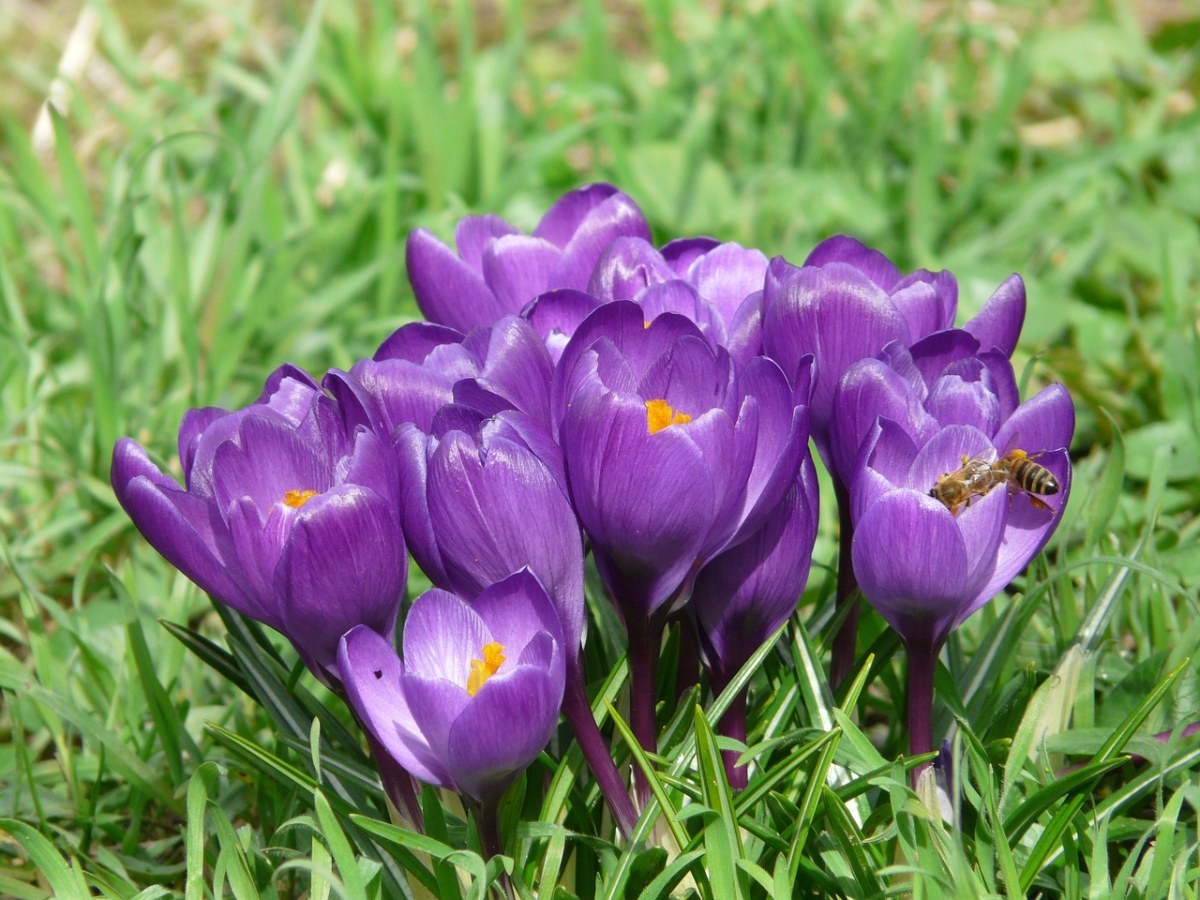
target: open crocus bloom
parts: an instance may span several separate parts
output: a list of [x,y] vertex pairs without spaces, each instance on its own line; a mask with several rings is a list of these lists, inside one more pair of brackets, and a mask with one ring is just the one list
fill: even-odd
[[794,406],[786,378],[773,362],[758,356],[738,372],[725,349],[711,346],[693,323],[678,315],[663,314],[647,325],[642,308],[627,300],[602,305],[583,323],[563,352],[552,388],[552,411],[557,415],[568,485],[579,518],[590,538],[596,564],[612,597],[627,615],[647,616],[669,601],[684,598],[696,571],[714,554],[756,531],[793,483],[807,445],[807,409]]
[[[851,490],[855,520],[853,565],[864,595],[910,645],[936,651],[952,630],[1004,588],[1044,546],[1059,522],[1070,492],[1071,466],[1066,447],[1074,430],[1074,413],[1070,397],[1061,385],[1052,385],[1023,404],[991,433],[979,424],[988,422],[990,404],[981,400],[976,423],[943,425],[921,444],[895,420],[881,418]],[[1041,498],[1003,481],[953,511],[930,493],[942,475],[959,470],[965,460],[980,460],[991,464],[1015,448],[1024,450],[1053,475],[1060,489],[1053,496]]]
[[191,410],[180,425],[179,446],[186,487],[182,487],[155,466],[136,442],[124,438],[115,446],[111,475],[115,493],[130,518],[157,551],[215,599],[274,628],[288,637],[313,673],[326,680],[335,673],[338,637],[359,623],[385,633],[393,628],[407,579],[407,557],[398,521],[395,461],[389,447],[369,428],[349,422],[345,411],[300,370],[286,366],[273,373],[257,403],[235,412],[212,408]]
[[420,309],[429,321],[450,326],[464,332],[491,324],[504,315],[519,313],[533,298],[544,292],[564,288],[585,289],[598,257],[613,240],[623,236],[650,237],[649,228],[638,206],[626,195],[609,184],[595,183],[564,194],[547,212],[530,236],[495,215],[473,216],[459,221],[455,236],[457,254],[423,228],[409,234],[406,253],[408,272]]
[[403,659],[398,658],[390,642],[367,627],[355,628],[342,638],[338,661],[350,701],[366,728],[403,768],[431,784],[456,790],[484,803],[493,803],[546,745],[556,725],[564,688],[565,670],[561,625],[547,595],[534,576],[524,569],[487,589],[470,603],[442,590],[430,590],[416,600],[406,619],[402,641]]

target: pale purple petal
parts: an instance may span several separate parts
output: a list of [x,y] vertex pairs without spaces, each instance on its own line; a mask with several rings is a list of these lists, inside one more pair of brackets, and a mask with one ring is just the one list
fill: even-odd
[[458,222],[455,229],[455,243],[459,255],[468,266],[477,271],[481,271],[483,267],[483,257],[490,242],[503,236],[520,234],[519,230],[499,216],[490,215],[468,216]]
[[505,236],[490,243],[484,252],[482,270],[483,276],[497,298],[503,313],[517,314],[536,296],[557,285],[551,284],[551,275],[559,254],[559,249],[549,241],[517,234]]
[[458,685],[465,694],[471,670],[471,660],[480,658],[483,646],[492,641],[492,636],[483,619],[465,602],[453,594],[433,588],[419,596],[409,611],[404,625],[403,654],[406,673],[430,679],[439,679]]
[[900,279],[901,275],[897,267],[882,253],[866,246],[856,239],[843,235],[836,235],[821,242],[813,249],[805,261],[804,266],[824,266],[834,263],[845,263],[853,266],[867,276],[884,291],[890,292]]
[[419,307],[427,320],[454,328],[465,333],[476,327],[489,324],[508,311],[495,296],[481,274],[462,260],[450,249],[425,229],[417,229],[409,234],[406,246],[407,272]]
[[1073,436],[1075,421],[1074,406],[1069,394],[1062,384],[1051,384],[1023,403],[996,434],[995,442],[997,447],[1006,452],[1012,449],[1022,449],[1031,455],[1041,452],[1068,447]]
[[1004,281],[985,303],[979,314],[964,325],[964,329],[976,337],[982,349],[996,348],[1010,358],[1016,346],[1025,317],[1026,307],[1026,292],[1024,283],[1019,275],[1014,274]]

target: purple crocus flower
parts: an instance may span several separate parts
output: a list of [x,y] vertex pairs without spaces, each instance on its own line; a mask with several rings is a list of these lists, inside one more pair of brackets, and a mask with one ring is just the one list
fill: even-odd
[[412,424],[400,427],[395,444],[399,464],[402,522],[413,557],[435,585],[471,597],[524,566],[539,578],[554,605],[562,625],[567,677],[564,711],[620,827],[629,835],[637,818],[623,782],[595,722],[587,697],[580,653],[584,626],[584,546],[578,522],[567,495],[560,451],[546,430],[520,412],[505,411],[488,418],[463,407],[449,406],[435,417],[428,435]]
[[386,634],[393,628],[407,580],[407,557],[398,519],[395,461],[389,447],[371,430],[358,424],[301,370],[286,365],[273,373],[257,403],[232,413],[218,408],[195,409],[185,415],[178,438],[186,487],[181,487],[152,463],[141,446],[126,437],[115,445],[111,476],[117,499],[152,546],[213,598],[285,634],[317,677],[334,682],[338,636],[359,623]]
[[596,264],[587,291],[556,291],[537,297],[526,313],[556,357],[579,324],[597,306],[617,300],[632,300],[642,306],[647,322],[668,311],[691,319],[712,343],[724,346],[739,365],[762,352],[761,323],[761,299],[767,259],[760,251],[708,238],[690,238],[670,242],[660,251],[641,237],[621,237],[611,243]]
[[[958,299],[957,283],[952,273],[919,270],[905,277],[885,255],[845,236],[836,236],[820,243],[799,268],[778,257],[770,262],[764,288],[764,350],[789,373],[809,353],[817,358],[812,400],[814,438],[831,471],[844,481],[846,473],[835,470],[828,454],[828,431],[834,408],[834,393],[842,373],[857,360],[873,357],[893,340],[907,346],[932,333],[952,327]],[[978,316],[963,326],[987,348],[995,347],[1010,356],[1024,319],[1025,291],[1020,276],[1013,276],[999,286]]]
[[634,729],[645,746],[654,746],[653,680],[662,626],[672,605],[686,601],[695,573],[714,555],[758,530],[794,481],[807,443],[807,409],[794,406],[785,376],[772,361],[759,357],[737,371],[725,349],[711,346],[692,322],[673,314],[660,315],[647,326],[642,307],[625,300],[602,305],[581,325],[563,352],[552,388],[552,411],[557,419],[569,490],[604,584],[623,617],[629,633]]
[[[905,277],[885,255],[845,236],[834,236],[818,245],[799,268],[778,257],[770,262],[763,290],[763,348],[789,375],[810,355],[816,358],[812,396],[814,441],[832,476],[843,536],[851,535],[852,526],[846,493],[853,475],[830,450],[830,428],[835,409],[834,392],[843,372],[858,360],[873,357],[892,341],[906,346],[952,325],[957,305],[958,284],[951,273],[920,270]],[[964,326],[987,348],[995,347],[1008,356],[1015,345],[1024,316],[1025,296],[1023,281],[1014,275],[998,287],[979,315]],[[854,663],[857,629],[857,604],[853,606],[834,640],[831,683],[840,684]],[[842,540],[838,569],[838,603],[851,603],[855,585],[848,540]]]
[[[839,388],[848,429],[858,428],[873,403],[877,419],[859,454],[859,471],[850,490],[854,520],[853,565],[863,594],[899,633],[908,650],[910,665],[910,745],[915,754],[932,749],[929,718],[935,658],[952,630],[1001,591],[1045,544],[1059,522],[1070,492],[1071,468],[1066,448],[1074,432],[1074,405],[1062,385],[1051,385],[1018,407],[1010,363],[1000,354],[970,355],[979,343],[962,332],[945,332],[920,341],[911,351],[895,345],[886,349],[881,361],[863,361],[846,373]],[[1008,477],[1010,468],[991,468],[1017,450],[1026,452],[1035,465],[1050,471],[1059,489],[1052,496],[1036,497],[1021,486],[1030,482]],[[948,504],[934,494],[940,478],[963,469],[965,462],[984,474],[962,503]]]
[[501,317],[493,326],[477,328],[466,336],[450,327],[424,322],[407,324],[392,334],[370,359],[358,361],[348,373],[335,370],[326,375],[326,385],[348,406],[361,408],[361,414],[381,436],[390,437],[401,424],[410,423],[427,432],[437,412],[448,403],[459,403],[487,415],[505,409],[520,409],[544,424],[549,422],[548,403],[552,361],[538,333],[524,319],[511,315]]
[[[357,627],[341,638],[338,659],[350,702],[371,735],[401,766],[428,783],[458,791],[482,805],[484,843],[494,831],[496,806],[505,790],[548,742],[557,724],[565,677],[562,629],[552,603],[535,576],[525,569],[488,588],[470,603],[437,588],[420,595],[407,615],[402,636],[403,659],[397,657],[391,642],[367,627]],[[489,854],[499,851],[498,839],[488,849]]]
[[419,307],[428,320],[467,332],[479,326],[488,326],[506,314],[517,314],[537,295],[560,288],[585,289],[599,255],[615,239],[623,236],[650,237],[649,228],[639,208],[629,197],[611,185],[598,183],[579,188],[564,195],[549,209],[531,235],[526,235],[496,215],[472,216],[459,221],[455,237],[457,254],[423,228],[410,233],[406,251],[408,272]]
[[[806,454],[798,479],[764,525],[750,537],[715,557],[696,577],[688,610],[698,632],[701,658],[709,672],[714,693],[721,693],[753,653],[793,614],[807,580],[817,528],[818,490],[812,458]],[[746,736],[746,690],[741,691],[719,725],[722,734],[744,741]],[[727,750],[724,754],[729,781],[736,787],[746,787],[746,768],[736,765],[738,753]]]

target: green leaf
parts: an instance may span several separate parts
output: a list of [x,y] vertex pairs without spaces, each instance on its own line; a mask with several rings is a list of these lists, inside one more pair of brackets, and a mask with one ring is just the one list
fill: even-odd
[[694,709],[694,721],[702,796],[705,806],[717,813],[705,825],[703,834],[706,851],[706,868],[710,888],[715,896],[738,898],[744,896],[741,880],[737,874],[737,864],[744,854],[730,786],[727,779],[721,754],[717,747],[716,737],[701,707],[697,705]]
[[0,831],[5,832],[23,848],[36,868],[46,879],[55,897],[64,900],[85,900],[91,895],[78,868],[68,863],[59,853],[48,839],[28,824],[9,818],[0,818]]

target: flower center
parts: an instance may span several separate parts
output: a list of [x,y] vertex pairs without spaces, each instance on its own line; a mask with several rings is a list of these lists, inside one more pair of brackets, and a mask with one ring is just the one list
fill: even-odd
[[666,400],[658,399],[645,401],[649,434],[654,434],[669,426],[688,423],[693,418],[688,414],[677,411],[670,406]]
[[467,682],[466,690],[471,697],[475,696],[489,678],[495,674],[506,659],[503,654],[504,648],[502,644],[495,642],[490,642],[482,646],[481,653],[482,659],[471,659],[471,669]]
[[293,489],[286,492],[283,499],[283,503],[288,506],[294,508],[300,508],[309,500],[320,493],[314,490],[297,490]]

